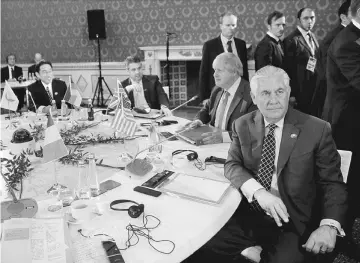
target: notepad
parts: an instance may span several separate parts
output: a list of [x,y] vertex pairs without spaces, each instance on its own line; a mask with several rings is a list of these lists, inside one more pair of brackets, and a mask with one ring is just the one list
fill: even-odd
[[208,178],[200,177],[181,173],[177,173],[169,178],[169,180],[160,185],[159,190],[170,193],[178,195],[182,197],[188,198],[195,201],[204,202],[214,204],[219,204],[231,185],[229,181],[222,181]]

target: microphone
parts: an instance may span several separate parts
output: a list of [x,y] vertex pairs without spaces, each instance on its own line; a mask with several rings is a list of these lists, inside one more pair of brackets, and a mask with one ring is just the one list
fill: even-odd
[[194,96],[192,98],[180,105],[171,110],[171,112],[175,111],[176,110],[190,102],[196,100],[198,97],[198,95]]
[[28,89],[26,89],[27,97],[28,99],[29,95],[34,105],[36,116],[38,114],[37,109],[37,107],[34,101],[33,97],[31,93]]
[[148,147],[140,151],[134,156],[132,161],[126,165],[126,168],[132,173],[139,176],[143,176],[144,175],[152,169],[152,166],[144,159],[138,159],[136,158],[139,154],[144,152],[166,141],[170,140],[170,139],[179,135],[184,132],[194,128],[190,126],[172,135],[165,139],[160,141],[155,144]]
[[177,35],[177,33],[173,32],[166,32],[167,35]]

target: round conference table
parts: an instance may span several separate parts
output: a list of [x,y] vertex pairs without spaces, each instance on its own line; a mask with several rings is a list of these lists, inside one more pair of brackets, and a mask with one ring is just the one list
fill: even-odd
[[[125,227],[130,223],[138,226],[142,225],[143,215],[135,219],[130,218],[126,211],[114,211],[109,208],[110,201],[121,199],[128,199],[145,205],[144,214],[156,216],[161,222],[159,226],[150,233],[155,240],[170,240],[175,243],[175,248],[171,254],[163,254],[152,248],[145,237],[141,237],[136,245],[120,252],[127,263],[153,262],[162,263],[181,262],[197,250],[215,235],[225,224],[235,211],[241,200],[241,194],[231,186],[219,205],[206,204],[164,193],[156,198],[133,191],[134,187],[140,185],[156,173],[152,171],[143,177],[131,176],[124,170],[97,166],[97,171],[100,182],[110,179],[120,182],[120,186],[91,200],[94,207],[100,208],[102,215],[94,215],[91,220],[82,224],[69,224],[67,236],[70,249],[74,245],[87,239],[79,234],[78,229],[82,229],[84,235],[106,234],[114,238],[119,248],[125,248],[128,234]],[[203,162],[206,157],[213,156],[226,158],[230,144],[226,143],[210,145],[195,146],[181,140],[164,142],[162,156],[165,161],[165,169],[208,178],[227,181],[223,174],[223,167],[218,165],[208,165],[204,171],[199,170],[189,161],[180,167],[173,167],[171,163],[171,153],[176,150],[195,150]],[[52,213],[47,210],[46,190],[54,183],[53,163],[42,164],[40,158],[35,158],[33,166],[35,168],[24,182],[23,198],[32,197],[38,200],[39,210],[36,217],[40,218],[53,217]],[[116,163],[120,154],[124,151],[124,144],[119,143],[97,145],[85,147],[83,151],[94,152],[97,158],[102,158],[108,162]],[[59,174],[59,182],[72,189],[76,187],[78,177],[77,166],[58,164]],[[108,122],[103,122],[98,125],[83,132],[83,134],[88,133],[110,135],[113,131]],[[159,132],[166,131],[174,133],[180,126],[187,122],[187,120],[175,117],[168,117],[164,119],[178,120],[179,124],[159,127]],[[1,127],[3,144],[7,145],[13,131],[5,128],[7,123],[2,115],[2,123]],[[158,250],[167,251],[171,250],[171,244],[164,242],[152,243]],[[138,138],[139,150],[144,149],[149,145],[148,138]],[[101,247],[101,238],[91,237],[92,242]],[[107,262],[106,258],[98,258],[94,258],[94,262]],[[68,250],[67,262],[73,262],[73,257]],[[64,122],[57,122],[56,125],[60,128],[68,124]],[[25,128],[29,125],[25,120],[21,126]],[[139,123],[150,121],[145,119],[138,119]],[[128,208],[131,204],[125,204],[120,208]]]

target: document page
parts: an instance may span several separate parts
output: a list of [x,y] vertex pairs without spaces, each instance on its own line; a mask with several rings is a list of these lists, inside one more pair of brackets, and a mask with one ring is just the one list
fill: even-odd
[[66,254],[65,249],[68,247],[65,245],[64,232],[64,223],[62,218],[48,219],[36,219],[20,218],[5,221],[3,225],[3,237],[1,242],[2,246],[2,257],[1,262],[22,262],[43,263],[47,262],[52,263],[59,263],[66,262]]
[[230,183],[226,181],[220,181],[207,178],[194,176],[185,174],[179,173],[167,182],[163,184],[160,188],[162,190],[192,198],[210,202],[215,203],[220,203],[221,199],[227,190],[230,186]]

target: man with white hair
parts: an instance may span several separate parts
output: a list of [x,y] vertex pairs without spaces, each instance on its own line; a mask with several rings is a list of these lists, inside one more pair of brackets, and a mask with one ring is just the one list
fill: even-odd
[[232,53],[224,52],[216,57],[213,62],[214,76],[216,86],[214,88],[211,93],[210,98],[201,109],[196,116],[194,121],[184,126],[187,127],[197,127],[206,124],[213,126],[220,129],[218,132],[203,133],[203,140],[204,144],[210,144],[227,142],[231,142],[231,128],[234,121],[241,116],[256,109],[256,107],[251,99],[249,82],[243,78],[243,67],[239,57]]
[[340,158],[331,134],[330,125],[326,122],[288,107],[290,93],[289,78],[284,70],[271,66],[265,66],[257,72],[251,81],[251,96],[258,110],[245,115],[234,122],[233,127],[232,141],[225,167],[225,176],[242,194],[243,198],[236,212],[223,228],[201,249],[194,256],[207,262],[208,258],[218,262],[241,262],[241,251],[248,247],[259,245],[263,248],[260,262],[274,263],[329,262],[329,258],[334,256],[333,250],[335,246],[337,235],[343,235],[343,226],[347,209],[347,193],[340,169]]

